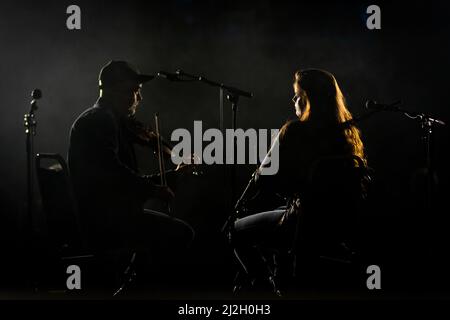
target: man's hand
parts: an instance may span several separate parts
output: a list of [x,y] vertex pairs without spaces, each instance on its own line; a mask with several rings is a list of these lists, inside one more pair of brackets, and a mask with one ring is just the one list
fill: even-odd
[[178,171],[186,167],[191,168],[200,163],[200,157],[195,154],[191,154],[191,155],[183,157],[183,161],[177,165],[175,171]]

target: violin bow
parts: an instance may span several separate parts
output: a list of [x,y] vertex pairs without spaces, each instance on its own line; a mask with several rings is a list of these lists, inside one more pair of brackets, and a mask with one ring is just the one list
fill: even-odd
[[155,127],[157,139],[157,146],[158,160],[160,173],[161,185],[163,186],[167,186],[167,183],[165,175],[165,166],[162,151],[162,141],[160,133],[160,128],[159,113],[155,113]]
[[[167,183],[166,176],[165,166],[163,154],[163,149],[162,140],[160,132],[160,126],[159,113],[155,113],[155,127],[157,139],[157,147],[158,159],[160,175],[160,179],[161,185],[167,187]],[[167,206],[170,213],[170,207],[168,203]]]

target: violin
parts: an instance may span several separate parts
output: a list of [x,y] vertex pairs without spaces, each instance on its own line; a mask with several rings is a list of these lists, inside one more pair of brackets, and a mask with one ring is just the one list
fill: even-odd
[[[173,146],[168,142],[157,132],[161,127],[157,127],[155,132],[151,126],[138,121],[134,115],[130,115],[125,120],[125,126],[128,131],[128,135],[132,142],[142,146],[151,148],[158,157],[158,164],[165,156],[170,158]],[[181,164],[175,169],[164,170],[164,174],[170,174],[175,172],[188,171],[190,174],[198,176],[204,174],[195,163],[194,158],[194,154],[191,157],[191,164]],[[152,178],[161,178],[161,172],[158,174],[151,175]],[[155,128],[157,125],[157,113],[155,116]],[[158,156],[161,148],[161,157]]]
[[[133,142],[145,147],[149,147],[156,151],[158,147],[158,137],[151,126],[143,123],[137,120],[134,115],[132,117],[131,115],[126,118],[125,122],[125,126],[128,131],[130,137]],[[161,142],[163,147],[163,151],[165,154],[170,156],[172,147],[172,145],[166,141],[161,137]]]

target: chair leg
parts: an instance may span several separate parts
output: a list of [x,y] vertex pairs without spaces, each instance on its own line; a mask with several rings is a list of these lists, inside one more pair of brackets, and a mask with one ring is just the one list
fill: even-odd
[[265,261],[268,273],[266,274],[267,279],[265,279],[269,282],[272,291],[276,296],[281,297],[282,295],[280,290],[278,278],[277,271],[279,271],[279,267],[277,264],[277,255],[278,254],[274,253],[270,255],[270,256],[272,260],[270,264],[268,263],[266,258],[265,258],[263,254],[263,260]]
[[255,278],[253,278],[247,273],[243,270],[239,270],[236,274],[235,278],[233,282],[233,294],[238,295],[238,294],[253,293],[267,293],[274,294],[278,297],[283,296],[279,288],[278,280],[277,280],[274,272],[274,268],[270,266],[265,258],[264,259],[266,272],[260,275]]
[[123,293],[125,289],[131,285],[135,280],[136,276],[135,266],[136,256],[136,252],[133,252],[132,256],[128,265],[123,273],[123,279],[120,284],[118,289],[114,292],[113,296],[115,297],[118,296]]

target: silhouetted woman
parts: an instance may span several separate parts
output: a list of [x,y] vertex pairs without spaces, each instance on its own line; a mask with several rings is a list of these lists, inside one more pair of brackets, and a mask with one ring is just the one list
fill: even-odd
[[[344,97],[334,76],[327,71],[316,69],[308,69],[295,72],[293,87],[295,94],[293,100],[297,119],[288,122],[281,128],[278,138],[274,143],[279,143],[279,171],[275,176],[256,175],[257,184],[262,188],[267,188],[289,200],[288,207],[280,208],[276,210],[259,213],[239,219],[235,223],[231,236],[236,255],[250,280],[261,278],[270,279],[272,274],[264,260],[263,251],[268,248],[283,249],[291,248],[294,235],[302,228],[297,228],[297,217],[304,208],[303,200],[311,195],[310,175],[318,160],[336,157],[340,157],[352,159],[352,166],[366,166],[366,160],[363,145],[359,131],[352,122],[352,116],[347,108]],[[318,199],[324,203],[336,204],[353,201],[348,193],[347,198],[333,199]],[[324,226],[336,224],[332,219],[322,222]],[[338,167],[331,169],[334,173],[345,173]],[[334,216],[339,219],[340,212],[333,212]],[[258,172],[265,169],[263,163]]]

